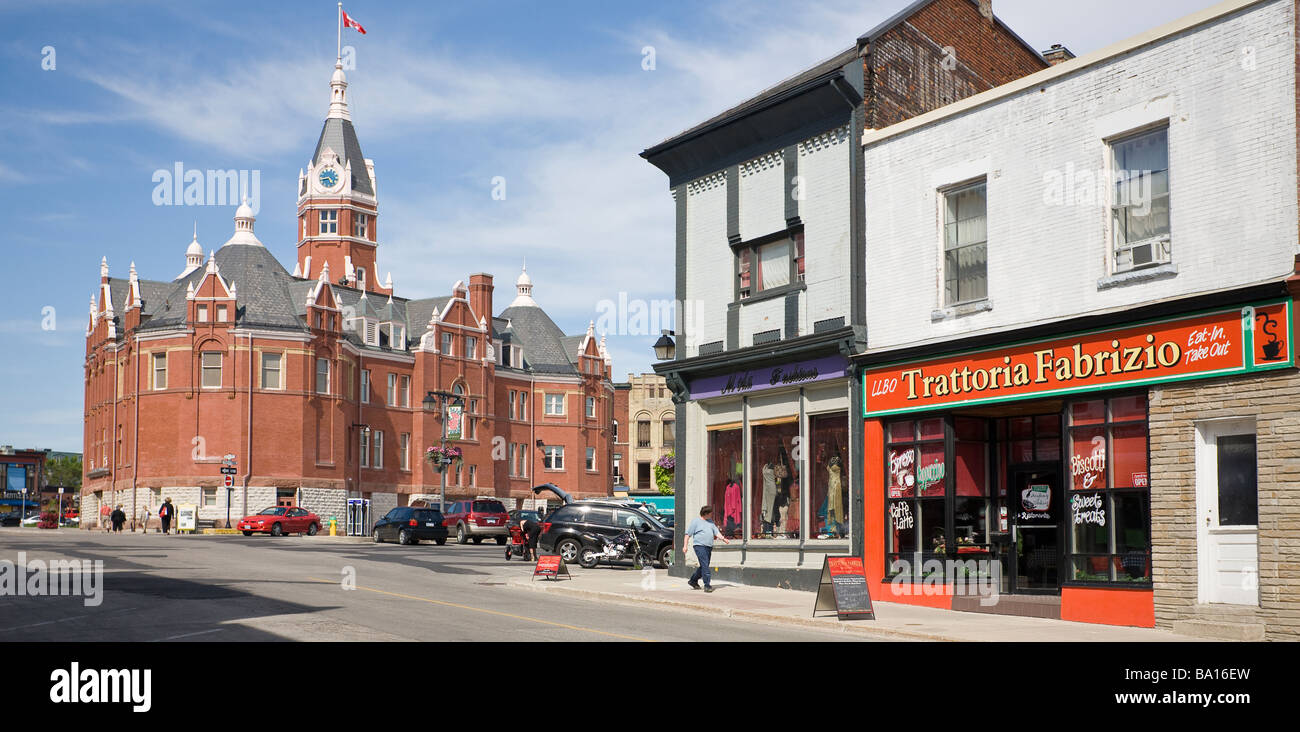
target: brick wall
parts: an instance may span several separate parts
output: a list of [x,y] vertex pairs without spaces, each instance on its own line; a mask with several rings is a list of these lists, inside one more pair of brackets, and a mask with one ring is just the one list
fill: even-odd
[[[1226,378],[1153,388],[1150,393],[1150,440],[1154,601],[1157,627],[1170,627],[1178,620],[1213,619],[1236,623],[1264,623],[1269,640],[1300,640],[1300,574],[1295,571],[1295,555],[1300,543],[1300,373],[1292,370],[1264,375]],[[1259,517],[1258,552],[1260,608],[1253,610],[1237,606],[1198,605],[1198,564],[1196,486],[1196,422],[1227,417],[1256,419]]]
[[878,129],[1043,69],[1048,65],[1005,29],[983,17],[970,0],[939,0],[926,6],[878,39],[867,62],[873,96],[868,100],[867,127]]

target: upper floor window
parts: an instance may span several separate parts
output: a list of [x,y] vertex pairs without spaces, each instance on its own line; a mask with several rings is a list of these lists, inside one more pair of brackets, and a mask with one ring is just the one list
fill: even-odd
[[647,420],[638,420],[637,425],[637,447],[648,447],[651,445],[650,434],[650,422]]
[[157,390],[165,389],[167,386],[167,353],[153,353],[153,388]]
[[544,403],[545,415],[555,416],[562,415],[565,413],[565,399],[563,394],[546,394]]
[[315,389],[317,393],[324,394],[329,394],[330,374],[330,363],[328,358],[316,358],[316,380]]
[[261,356],[261,380],[263,389],[279,389],[283,388],[281,377],[281,369],[282,355],[279,353],[267,353],[263,352]]
[[336,234],[338,230],[338,211],[332,209],[328,210],[321,210],[319,213],[319,234]]
[[228,316],[228,310],[227,306],[221,305],[216,306],[217,322],[227,322]]
[[397,383],[398,375],[389,373],[388,377],[387,402],[388,406],[398,406],[397,387]]
[[519,392],[519,419],[523,420],[527,420],[528,406],[528,392]]
[[586,397],[585,401],[586,415],[587,418],[596,418],[595,401],[595,397]]
[[596,449],[588,446],[586,449],[586,454],[585,469],[590,472],[594,472],[596,469]]
[[400,398],[400,406],[410,408],[410,376],[402,375],[400,381],[400,390],[399,394]]
[[1163,127],[1111,142],[1114,187],[1111,206],[1115,273],[1171,262],[1169,206],[1169,174],[1167,128]]
[[944,257],[945,305],[952,305],[984,299],[987,295],[987,265],[986,182],[981,182],[948,191],[944,194]]
[[370,370],[364,368],[361,372],[360,388],[361,387],[360,401],[363,403],[369,403],[370,399]]
[[203,388],[219,388],[222,384],[222,354],[219,352],[203,352],[201,355],[201,361],[202,377],[201,384]]
[[200,304],[196,306],[197,316],[197,322],[208,322],[208,306],[204,304]]
[[544,446],[543,448],[544,460],[543,458],[544,468],[550,470],[564,470],[564,450],[563,446]]
[[738,283],[738,297],[743,299],[762,292],[791,285],[795,281],[803,281],[805,272],[804,263],[804,238],[801,232],[763,243],[741,245],[736,251]]
[[364,213],[354,212],[353,217],[353,236],[361,238],[367,238],[369,216]]
[[465,357],[469,359],[473,359],[477,358],[477,339],[472,336],[465,336]]
[[441,351],[444,356],[450,356],[454,355],[453,350],[453,335],[448,332],[443,332],[441,340],[442,345],[441,347]]
[[366,271],[364,267],[356,267],[355,271],[357,283],[357,289],[364,290],[366,286]]
[[509,409],[509,419],[516,419],[516,393],[514,390],[510,390],[508,395]]

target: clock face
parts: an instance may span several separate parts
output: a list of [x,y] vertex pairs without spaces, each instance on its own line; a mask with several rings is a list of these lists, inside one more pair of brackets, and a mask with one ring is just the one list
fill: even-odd
[[332,188],[338,183],[339,177],[338,173],[332,168],[323,168],[319,174],[319,180],[322,186],[328,188]]

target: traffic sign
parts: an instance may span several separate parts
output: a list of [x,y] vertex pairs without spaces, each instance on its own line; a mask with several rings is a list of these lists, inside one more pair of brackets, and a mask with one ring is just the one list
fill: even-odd
[[224,475],[235,475],[237,472],[237,468],[233,467],[221,467],[220,472]]
[[227,488],[232,488],[234,484],[234,479],[233,475],[226,475],[224,478],[224,486]]

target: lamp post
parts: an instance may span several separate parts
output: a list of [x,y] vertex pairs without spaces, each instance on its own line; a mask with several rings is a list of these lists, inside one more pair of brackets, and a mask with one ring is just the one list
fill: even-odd
[[[452,401],[452,406],[463,407],[463,402],[459,395],[450,392],[438,391],[428,391],[422,403],[425,411],[432,411],[435,406],[440,406],[441,432],[441,447],[445,450],[447,443],[447,426],[446,415],[448,399]],[[446,471],[450,461],[444,456],[440,456],[438,466],[440,477],[439,512],[443,513],[445,508]]]
[[676,334],[671,330],[662,330],[661,335],[654,345],[654,349],[657,359],[661,361],[671,360],[675,358],[675,343],[672,337]]

